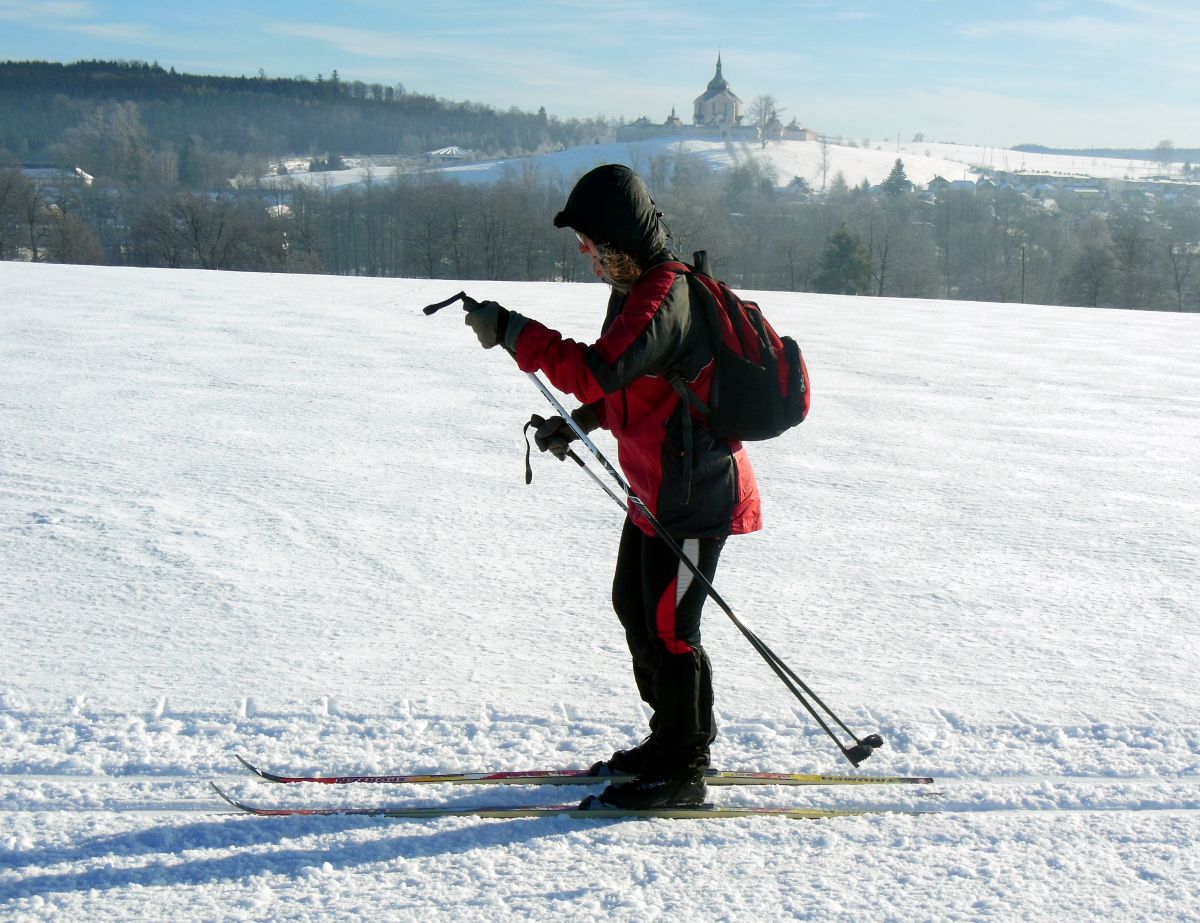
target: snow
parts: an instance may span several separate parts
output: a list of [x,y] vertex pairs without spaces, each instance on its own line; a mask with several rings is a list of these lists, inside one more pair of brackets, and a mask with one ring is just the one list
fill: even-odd
[[[647,174],[656,157],[672,159],[681,154],[700,159],[718,171],[756,161],[772,167],[781,186],[799,176],[817,191],[840,171],[850,185],[860,185],[864,179],[874,186],[888,177],[898,157],[903,160],[907,178],[922,188],[937,176],[950,180],[976,179],[973,167],[1025,173],[1115,179],[1142,179],[1162,172],[1162,165],[1149,161],[1022,152],[967,144],[883,141],[869,148],[844,142],[828,145],[828,170],[822,168],[822,147],[820,143],[791,140],[770,143],[764,148],[758,142],[681,139],[664,138],[583,146],[547,154],[425,167],[426,172],[464,182],[494,182],[505,177],[520,177],[530,171],[544,178],[558,177],[567,186],[589,169],[605,163],[624,163]],[[362,183],[368,174],[377,182],[394,175],[395,169],[385,164],[371,164],[370,158],[347,158],[347,170],[317,173],[295,172],[284,178],[269,178],[269,182],[299,182],[338,188]]]
[[[719,803],[849,805],[940,811],[818,821],[387,820],[366,818],[254,818],[232,815],[204,785],[208,778],[263,804],[549,804],[583,797],[584,789],[438,787],[336,791],[267,786],[236,770],[235,752],[284,771],[381,773],[583,766],[642,735],[644,722],[607,594],[621,514],[583,473],[538,455],[532,485],[524,485],[522,423],[548,407],[502,351],[483,352],[452,310],[427,319],[418,308],[465,287],[587,339],[596,332],[605,298],[601,286],[253,275],[0,263],[0,915],[7,919],[596,919],[1042,920],[1063,910],[1080,919],[1192,920],[1200,886],[1200,730],[1194,681],[1200,662],[1200,493],[1193,474],[1200,447],[1200,317],[1140,312],[756,293],[778,327],[800,339],[814,379],[813,415],[794,434],[750,447],[765,500],[766,531],[730,541],[716,583],[727,600],[853,727],[888,741],[862,771],[936,776],[936,788],[713,789]],[[714,662],[721,733],[713,754],[721,768],[839,772],[849,768],[718,610],[708,607],[704,636]]]

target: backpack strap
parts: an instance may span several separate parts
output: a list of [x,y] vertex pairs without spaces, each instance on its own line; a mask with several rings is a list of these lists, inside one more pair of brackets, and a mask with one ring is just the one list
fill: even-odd
[[[687,489],[685,502],[690,503],[694,457],[694,425],[692,409],[696,411],[707,421],[712,415],[712,408],[688,386],[677,371],[669,377],[670,384],[680,398],[684,409],[682,414],[683,466]],[[697,296],[703,303],[700,312],[704,319],[713,351],[713,362],[716,363],[720,347],[719,323],[716,313],[719,307],[707,285],[700,277],[704,274],[696,268],[680,261],[670,261],[656,266],[684,275],[688,283],[690,303],[695,306]],[[710,392],[710,401],[717,393],[718,381],[715,370]],[[708,263],[702,250],[696,253],[697,263]]]

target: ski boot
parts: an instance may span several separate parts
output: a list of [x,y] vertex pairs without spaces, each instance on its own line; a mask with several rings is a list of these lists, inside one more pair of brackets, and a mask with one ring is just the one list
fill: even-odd
[[598,807],[608,806],[628,810],[645,810],[666,807],[698,805],[704,803],[707,793],[703,769],[689,768],[672,771],[648,771],[626,782],[609,784],[596,799]]

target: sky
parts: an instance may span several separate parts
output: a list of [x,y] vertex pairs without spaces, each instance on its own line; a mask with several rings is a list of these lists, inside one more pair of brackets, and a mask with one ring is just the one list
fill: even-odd
[[940,0],[913,0],[904,4],[879,0],[740,0],[736,3],[614,0],[527,0],[518,5],[466,0],[342,0],[336,3],[303,0],[177,4],[131,0],[0,0],[0,60],[128,59],[150,61],[191,73],[327,77],[404,86],[408,91],[531,111],[543,106],[554,116],[665,119],[673,107],[689,122],[694,98],[704,90],[720,53],[726,78],[746,107],[761,94],[775,97],[784,117],[823,133],[857,139],[925,138],[1004,147],[1029,142],[1064,147],[1153,146],[1168,139],[1177,147],[1200,146],[1200,8],[1191,0],[1017,0],[1003,4]]

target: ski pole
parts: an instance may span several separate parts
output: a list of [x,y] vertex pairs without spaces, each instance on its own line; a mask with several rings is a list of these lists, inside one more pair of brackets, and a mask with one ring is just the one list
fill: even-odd
[[[556,397],[534,372],[525,373],[561,417],[568,424],[588,450],[616,481],[633,505],[642,513],[659,537],[686,566],[708,595],[722,610],[829,737],[833,740],[845,757],[856,767],[884,743],[879,734],[871,734],[860,739],[806,683],[737,616],[707,578],[687,556],[645,504],[632,490]],[[809,697],[856,743],[847,748],[810,702]],[[624,510],[625,506],[574,453],[569,452],[574,459]]]

